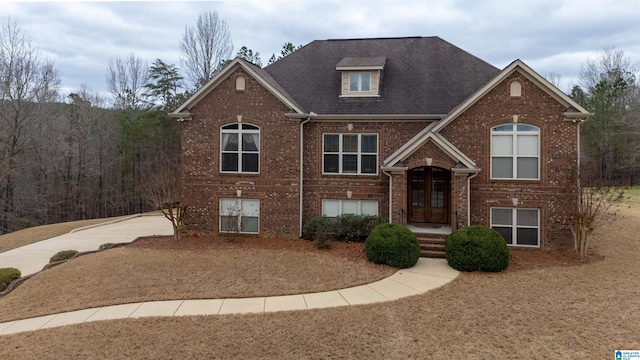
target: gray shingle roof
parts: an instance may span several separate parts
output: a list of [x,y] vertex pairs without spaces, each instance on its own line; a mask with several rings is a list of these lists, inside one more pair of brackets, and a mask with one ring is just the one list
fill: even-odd
[[[264,68],[290,96],[307,111],[322,114],[446,114],[501,71],[497,68],[459,48],[437,37],[409,37],[403,38],[326,40],[316,40],[278,61]],[[340,97],[341,73],[335,67],[346,58],[386,58],[380,88],[380,97],[364,98],[354,98]]]

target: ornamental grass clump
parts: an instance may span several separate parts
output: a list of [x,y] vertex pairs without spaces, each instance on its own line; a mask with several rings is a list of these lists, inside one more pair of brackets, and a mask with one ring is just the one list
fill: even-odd
[[60,251],[50,258],[50,263],[52,263],[60,261],[69,259],[75,256],[78,252],[79,251],[73,250],[66,250],[64,251]]
[[2,291],[6,289],[12,281],[17,279],[21,277],[21,273],[18,269],[14,268],[0,268],[0,291]]
[[376,226],[372,231],[366,241],[365,248],[367,259],[377,264],[384,264],[399,268],[408,268],[414,266],[417,262],[420,256],[420,247],[415,234],[405,227],[395,224],[386,223]]
[[509,250],[503,237],[496,231],[485,226],[475,225],[456,230],[447,237],[445,243],[445,251],[448,264],[453,268],[459,271],[465,271],[467,272],[474,271],[498,272],[508,268],[510,257]]

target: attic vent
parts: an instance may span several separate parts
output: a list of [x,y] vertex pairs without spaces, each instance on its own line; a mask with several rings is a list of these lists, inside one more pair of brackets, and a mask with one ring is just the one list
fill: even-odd
[[510,85],[510,96],[513,97],[521,97],[522,93],[522,90],[521,83],[517,81],[513,81]]
[[245,77],[243,76],[238,76],[235,81],[235,87],[236,91],[245,91]]

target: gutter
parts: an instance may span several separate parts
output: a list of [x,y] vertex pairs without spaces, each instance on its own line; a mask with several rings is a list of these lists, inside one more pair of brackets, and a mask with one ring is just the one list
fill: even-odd
[[[445,114],[324,114],[320,115],[315,113],[314,120],[338,121],[349,120],[357,120],[368,121],[377,120],[384,121],[407,120],[424,121],[444,119]],[[306,119],[308,114],[294,113],[285,113],[286,117],[294,119]]]
[[175,113],[177,112],[172,112],[167,114],[170,118],[176,118],[178,122],[180,122],[193,119],[192,118],[192,116],[190,112],[181,112]]
[[303,156],[304,145],[303,134],[303,128],[304,124],[305,124],[311,120],[311,118],[318,115],[313,112],[309,112],[305,120],[300,123],[300,175],[299,202],[299,237],[302,238],[303,216],[303,181],[304,177],[303,170],[303,165],[304,161]]

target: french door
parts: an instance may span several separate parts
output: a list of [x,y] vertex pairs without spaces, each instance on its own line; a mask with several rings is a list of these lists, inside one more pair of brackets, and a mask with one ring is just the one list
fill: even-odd
[[412,169],[408,173],[408,222],[437,223],[448,223],[450,210],[450,172],[444,169],[435,167],[421,167]]

